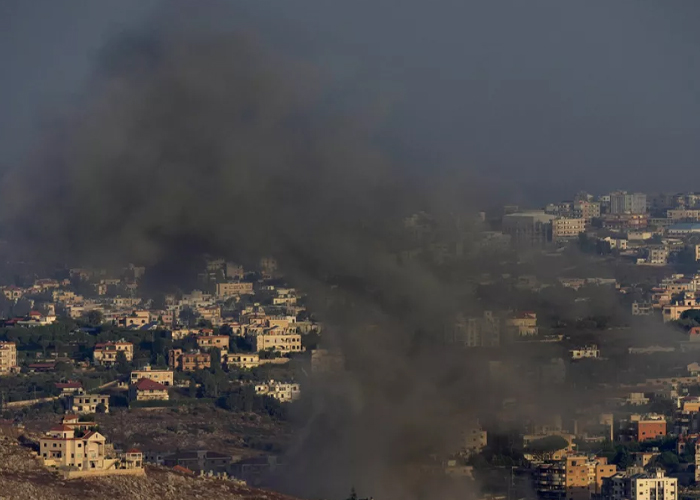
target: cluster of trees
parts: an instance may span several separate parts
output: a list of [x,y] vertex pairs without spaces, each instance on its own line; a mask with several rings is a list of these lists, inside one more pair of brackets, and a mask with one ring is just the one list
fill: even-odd
[[253,385],[243,385],[229,392],[217,400],[217,405],[230,411],[267,414],[272,417],[285,420],[288,416],[287,406],[272,397],[266,395],[262,396],[256,395]]

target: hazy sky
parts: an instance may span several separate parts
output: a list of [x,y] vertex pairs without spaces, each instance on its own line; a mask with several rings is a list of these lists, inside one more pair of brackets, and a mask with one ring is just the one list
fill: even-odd
[[[566,2],[557,1],[375,0],[340,2],[325,0],[292,0],[231,2],[218,18],[220,25],[244,25],[286,48],[291,47],[337,75],[342,95],[378,114],[382,134],[425,156],[427,170],[445,163],[470,170],[515,189],[527,197],[555,192],[563,198],[579,187],[589,189],[700,190],[700,101],[698,94],[700,80],[699,39],[700,4],[696,2],[608,1]],[[15,163],[35,143],[43,119],[80,93],[98,50],[113,35],[142,23],[149,15],[161,16],[157,1],[0,0],[0,59],[4,65],[0,82],[0,164]],[[213,2],[197,2],[197,8],[211,10]]]

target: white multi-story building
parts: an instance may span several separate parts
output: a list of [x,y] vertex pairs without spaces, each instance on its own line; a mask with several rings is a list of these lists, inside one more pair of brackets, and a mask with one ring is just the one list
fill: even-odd
[[634,469],[625,473],[620,473],[616,474],[610,478],[606,492],[605,497],[611,500],[678,500],[678,489],[677,478],[666,477],[662,470],[657,470],[651,473],[637,472]]
[[266,395],[274,398],[282,402],[290,402],[300,398],[300,386],[296,383],[284,383],[271,380],[265,383],[256,384],[255,389],[257,395]]

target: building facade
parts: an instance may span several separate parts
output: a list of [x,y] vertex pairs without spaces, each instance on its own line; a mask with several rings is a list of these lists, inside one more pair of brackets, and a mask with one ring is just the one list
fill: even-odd
[[16,343],[0,341],[0,376],[18,372],[19,368],[17,364],[17,358]]

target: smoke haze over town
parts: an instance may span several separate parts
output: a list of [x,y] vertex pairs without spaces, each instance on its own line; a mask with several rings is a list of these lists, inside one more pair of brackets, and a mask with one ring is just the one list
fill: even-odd
[[[74,394],[53,394],[54,389],[109,391],[97,412],[99,429],[113,434],[123,448],[93,468],[142,478],[144,462],[180,472],[223,473],[303,497],[342,500],[352,488],[378,499],[566,498],[571,491],[542,485],[556,467],[591,467],[592,482],[576,483],[576,500],[622,500],[603,488],[634,481],[630,454],[646,450],[645,440],[674,457],[659,455],[650,465],[662,467],[672,481],[700,481],[689,451],[697,439],[700,423],[678,398],[692,398],[698,378],[691,365],[700,305],[698,42],[694,21],[700,10],[692,1],[673,4],[587,2],[2,2],[0,52],[7,77],[0,82],[1,223],[3,298],[0,346],[9,353],[5,371],[19,383],[0,387],[8,403],[36,400],[37,386],[55,413],[82,412]],[[25,424],[40,453],[44,444],[83,438],[53,434],[86,430],[63,415],[61,427],[40,438],[46,423],[23,404],[1,408],[12,425]],[[186,450],[222,446],[223,466],[187,462]],[[65,455],[40,455],[44,465],[70,479],[83,473]],[[124,431],[148,421],[152,402],[170,423],[156,438],[147,431]],[[207,425],[197,422],[198,411],[211,412]],[[63,375],[33,380],[43,370]]]

